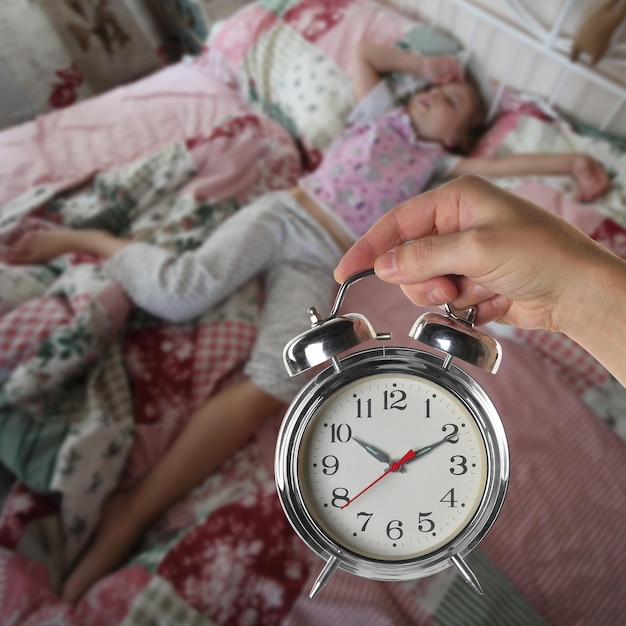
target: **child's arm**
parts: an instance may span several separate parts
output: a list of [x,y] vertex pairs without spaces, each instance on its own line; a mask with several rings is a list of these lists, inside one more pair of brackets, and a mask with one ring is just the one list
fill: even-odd
[[360,100],[379,82],[381,74],[394,71],[408,73],[422,77],[434,84],[463,80],[463,73],[455,56],[451,55],[429,56],[420,56],[412,52],[408,52],[396,47],[378,44],[368,41],[362,41],[355,46],[353,51],[350,70],[353,83],[353,88],[356,99]]
[[451,173],[454,177],[466,174],[471,174],[487,176],[561,175],[571,175],[574,179],[577,186],[577,196],[579,200],[590,201],[605,193],[610,187],[610,180],[601,165],[591,157],[583,153],[532,153],[514,154],[496,157],[469,157],[461,159],[458,164]]

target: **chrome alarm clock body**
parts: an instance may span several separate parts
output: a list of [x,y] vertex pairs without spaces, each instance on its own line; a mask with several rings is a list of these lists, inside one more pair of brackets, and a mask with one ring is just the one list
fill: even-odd
[[348,286],[373,272],[367,271],[350,278],[341,288],[330,316],[323,320],[314,308],[309,311],[312,328],[285,346],[284,361],[292,376],[328,360],[332,363],[305,385],[288,409],[279,432],[275,461],[276,483],[281,504],[295,532],[327,563],[311,592],[311,598],[324,586],[336,568],[375,580],[405,580],[431,575],[453,564],[479,594],[480,584],[463,559],[482,540],[497,518],[505,498],[509,473],[509,457],[506,435],[495,406],[477,382],[451,361],[462,356],[492,371],[500,364],[499,345],[473,328],[473,324],[448,312],[448,317],[427,313],[411,328],[411,336],[439,349],[448,347],[444,357],[416,348],[383,345],[342,356],[347,350],[371,338],[389,341],[389,333],[377,334],[362,314],[336,315]]

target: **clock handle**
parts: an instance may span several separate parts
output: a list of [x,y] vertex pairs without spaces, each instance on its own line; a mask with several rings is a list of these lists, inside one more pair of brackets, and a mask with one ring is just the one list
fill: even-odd
[[338,311],[342,303],[349,285],[350,286],[361,279],[374,274],[374,269],[370,268],[356,273],[347,278],[341,285],[337,293],[334,305],[330,313],[329,317],[332,318],[336,317]]
[[309,594],[309,598],[313,599],[318,592],[326,585],[339,565],[340,561],[337,556],[331,556],[322,570],[315,582]]
[[476,576],[463,559],[463,558],[458,555],[454,555],[450,560],[464,580],[467,582],[478,595],[483,595],[483,590]]

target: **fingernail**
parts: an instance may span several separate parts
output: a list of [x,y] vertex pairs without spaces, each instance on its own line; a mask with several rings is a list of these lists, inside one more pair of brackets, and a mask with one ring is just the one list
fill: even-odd
[[376,275],[383,279],[388,279],[396,277],[399,273],[396,264],[396,257],[395,250],[390,250],[377,258],[375,264],[375,269]]

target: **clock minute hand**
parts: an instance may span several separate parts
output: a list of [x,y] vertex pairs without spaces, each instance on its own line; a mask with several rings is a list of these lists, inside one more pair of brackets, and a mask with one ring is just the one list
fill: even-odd
[[359,492],[344,505],[339,508],[342,510],[344,509],[390,473],[399,471],[405,464],[430,452],[444,443],[451,441],[452,438],[456,436],[456,433],[451,433],[439,441],[415,450],[411,449],[402,457],[398,461],[390,463],[389,468],[381,475]]
[[410,450],[408,454],[409,458],[404,461],[406,463],[414,460],[430,452],[439,446],[447,442],[451,442],[453,438],[458,435],[455,433],[450,433],[450,434],[438,441],[431,444],[425,446],[416,450]]

